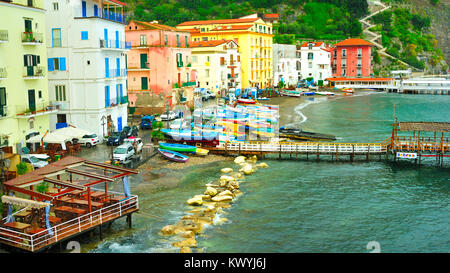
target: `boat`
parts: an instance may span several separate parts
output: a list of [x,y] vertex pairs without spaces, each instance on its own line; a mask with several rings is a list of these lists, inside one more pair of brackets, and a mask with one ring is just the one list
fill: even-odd
[[237,103],[244,104],[256,104],[256,100],[251,99],[247,99],[239,98],[241,99],[237,99]]
[[280,94],[284,96],[299,97],[301,96],[301,93],[297,91],[289,90],[282,90],[281,89]]
[[302,129],[298,128],[290,128],[280,127],[279,132],[279,137],[287,138],[291,139],[302,140],[332,140],[332,141],[336,140],[335,136],[329,134],[325,134],[310,132],[303,131]]
[[184,163],[188,161],[189,157],[180,153],[173,151],[158,148],[158,152],[164,157],[167,159],[172,161]]
[[198,147],[183,144],[175,143],[166,143],[160,142],[159,144],[159,148],[172,151],[180,152],[195,153],[197,148]]
[[315,95],[315,92],[302,92],[301,94],[305,96],[311,96]]
[[209,152],[209,150],[200,148],[197,148],[196,150],[196,154],[202,156],[206,156]]
[[205,132],[201,131],[183,130],[161,129],[161,133],[162,132],[170,139],[172,139],[178,141],[210,141],[218,139],[218,133],[216,132]]
[[325,96],[333,96],[336,94],[331,92],[326,92],[320,91],[322,92],[315,92],[315,94]]
[[344,92],[347,93],[354,93],[354,92],[352,88],[345,88],[341,90]]

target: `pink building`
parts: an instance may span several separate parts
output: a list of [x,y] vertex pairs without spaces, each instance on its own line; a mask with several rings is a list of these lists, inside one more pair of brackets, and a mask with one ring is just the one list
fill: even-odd
[[128,90],[131,105],[134,105],[133,99],[138,92],[150,92],[156,95],[160,98],[164,98],[171,103],[172,89],[180,87],[195,86],[195,72],[191,68],[190,33],[169,26],[158,24],[158,21],[150,22],[130,21],[125,28],[126,41],[131,42],[131,49],[127,54],[128,82]]
[[371,48],[373,44],[369,42],[362,39],[352,38],[340,42],[334,45],[335,47],[332,53],[331,64],[332,62],[332,73],[333,77],[369,77],[373,74],[372,69],[372,65]]

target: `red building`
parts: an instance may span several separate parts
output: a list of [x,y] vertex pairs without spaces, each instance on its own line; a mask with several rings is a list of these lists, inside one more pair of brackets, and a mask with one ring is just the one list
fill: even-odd
[[340,42],[334,45],[335,47],[332,53],[331,63],[332,67],[332,73],[333,77],[369,77],[373,75],[372,69],[372,65],[371,48],[373,44],[369,42],[362,39],[355,38],[351,38]]

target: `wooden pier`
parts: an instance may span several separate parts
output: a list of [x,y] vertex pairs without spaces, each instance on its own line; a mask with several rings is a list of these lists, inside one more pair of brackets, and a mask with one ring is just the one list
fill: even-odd
[[[449,138],[444,135],[450,131],[450,123],[444,122],[399,122],[395,121],[393,124],[392,136],[381,142],[377,143],[354,143],[312,142],[259,142],[255,141],[243,142],[225,142],[214,148],[207,148],[213,153],[227,155],[256,155],[262,158],[269,154],[278,155],[278,159],[284,159],[288,154],[291,159],[305,158],[300,156],[306,155],[306,159],[313,158],[320,159],[321,156],[327,156],[334,160],[345,160],[354,161],[356,157],[370,160],[372,155],[379,155],[375,158],[382,158],[383,154],[386,160],[393,157],[395,162],[402,158],[411,158],[420,164],[422,157],[435,157],[442,167],[445,158],[450,156],[450,147]],[[398,132],[412,132],[413,136],[400,136]],[[429,136],[424,136],[425,132]]]

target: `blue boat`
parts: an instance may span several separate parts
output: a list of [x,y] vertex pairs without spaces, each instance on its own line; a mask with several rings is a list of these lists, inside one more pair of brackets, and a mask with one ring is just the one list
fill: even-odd
[[188,161],[189,157],[180,153],[173,151],[158,148],[158,152],[164,157],[167,159],[177,162],[181,162],[184,163]]
[[218,133],[216,132],[205,132],[199,131],[183,130],[161,129],[161,133],[162,132],[171,139],[177,140],[192,141],[210,141],[218,139]]
[[302,92],[302,94],[306,96],[310,96],[315,95],[315,92]]

